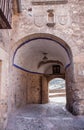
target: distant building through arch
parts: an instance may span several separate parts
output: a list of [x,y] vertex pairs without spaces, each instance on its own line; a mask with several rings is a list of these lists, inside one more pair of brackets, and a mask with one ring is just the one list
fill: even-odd
[[48,84],[49,89],[48,87],[49,90],[49,102],[55,103],[62,104],[66,105],[66,83],[64,79],[60,78],[56,78],[52,79]]

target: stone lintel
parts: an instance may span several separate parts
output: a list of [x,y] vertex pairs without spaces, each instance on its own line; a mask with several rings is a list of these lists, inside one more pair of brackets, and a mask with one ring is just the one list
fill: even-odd
[[39,1],[35,0],[37,1],[32,1],[32,5],[37,5],[35,6],[40,5],[49,5],[62,4],[67,4],[68,2],[68,0],[58,0],[46,1]]

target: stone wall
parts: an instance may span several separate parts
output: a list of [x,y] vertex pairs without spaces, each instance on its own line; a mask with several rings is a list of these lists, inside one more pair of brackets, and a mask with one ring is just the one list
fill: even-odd
[[42,77],[39,75],[34,75],[36,74],[32,75],[34,74],[28,74],[27,81],[27,85],[28,83],[27,88],[27,103],[30,104],[28,103],[33,104],[41,104],[42,102],[42,91],[41,93],[42,87],[42,81],[41,83]]
[[34,104],[34,103],[36,104],[41,103],[41,81],[40,83],[41,77],[39,75],[27,74],[29,73],[20,70],[14,67],[13,66],[13,70],[11,70],[10,85],[13,86],[9,89],[11,89],[11,95],[12,93],[11,97],[11,101],[10,101],[12,105],[11,104],[11,109],[14,110],[17,108],[19,108],[24,105],[32,103],[30,104]]
[[8,114],[9,110],[9,100],[10,96],[8,95],[10,95],[9,82],[9,51],[10,35],[10,31],[8,30],[2,30],[1,28],[0,33],[0,129],[4,129],[6,127]]
[[0,49],[0,125],[2,128],[4,123],[4,127],[5,126],[7,122],[8,110],[8,104],[9,90],[9,71],[8,73],[9,69],[9,57],[8,53],[1,48]]
[[[77,0],[71,1],[71,0],[66,4],[57,4],[50,6],[52,5],[38,5],[36,6],[23,0],[22,0],[21,7],[22,5],[22,10],[20,14],[18,15],[14,15],[13,18],[13,27],[11,33],[11,37],[10,48],[11,52],[10,54],[11,58],[13,56],[14,48],[17,48],[24,39],[25,36],[27,40],[27,36],[32,35],[30,34],[44,33],[53,34],[51,35],[57,36],[62,39],[68,44],[71,49],[73,57],[73,65],[74,69],[72,74],[70,76],[69,73],[70,71],[68,67],[66,77],[68,84],[67,86],[72,86],[70,87],[77,89],[80,83],[82,87],[83,79],[84,75],[83,74],[83,68],[82,66],[81,69],[81,76],[77,74],[78,69],[79,69],[78,65],[81,66],[81,63],[83,67],[83,56],[84,56],[83,45],[84,38],[83,37],[84,32],[83,30],[84,26],[83,21],[83,14],[84,2],[82,1]],[[48,12],[46,12],[50,9],[53,9],[54,11],[54,19],[55,25],[52,27],[47,26],[48,20]],[[13,76],[14,83],[16,81],[17,77],[17,75],[21,75],[17,72],[19,71],[21,73],[26,73],[16,69],[17,70],[15,79]],[[10,73],[15,73],[15,68],[11,66]],[[16,82],[16,86],[11,79],[11,84],[15,90],[15,85],[17,89],[17,84]],[[69,102],[73,101],[74,103],[74,98],[68,97]],[[81,97],[82,96],[82,92],[80,88],[79,88],[77,92],[81,93]],[[74,80],[72,83],[72,78],[71,80],[72,75],[74,75]],[[27,77],[32,80],[34,76],[31,78],[31,76],[27,75],[29,76]],[[81,107],[83,112],[83,108],[79,105],[78,105],[80,110],[81,109]],[[14,72],[11,71],[12,67],[14,70]],[[28,102],[33,102],[33,97],[32,100]],[[21,42],[18,43],[19,39]],[[12,60],[12,58],[10,61],[11,64]],[[32,86],[30,91],[32,91]],[[79,58],[81,55],[81,61],[80,58]],[[14,100],[14,97],[11,98]],[[24,82],[26,82],[25,80],[24,78]],[[18,90],[17,93],[19,94]],[[71,95],[75,96],[74,94]],[[36,98],[35,95],[34,98]],[[83,102],[83,100],[80,101]],[[75,104],[74,108],[76,106]],[[31,82],[33,81],[28,81]],[[22,103],[23,99],[21,102]],[[24,77],[23,75],[22,77]],[[19,82],[21,81],[17,81]],[[24,86],[26,86],[25,84]],[[39,86],[38,84],[37,86]],[[38,93],[37,95],[39,95]],[[37,98],[36,100],[38,100]],[[72,102],[71,104],[73,104]],[[36,79],[37,81],[37,78]],[[71,82],[71,85],[70,84]],[[78,85],[75,85],[76,84]],[[35,90],[36,92],[36,89]],[[70,96],[70,93],[69,94]],[[29,97],[28,98],[29,100]]]

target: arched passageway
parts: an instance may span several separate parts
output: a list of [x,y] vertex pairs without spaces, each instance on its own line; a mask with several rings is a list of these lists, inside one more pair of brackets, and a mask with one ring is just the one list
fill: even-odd
[[[14,48],[13,62],[13,66],[17,68],[22,71],[29,73],[27,74],[33,75],[33,77],[31,76],[32,82],[27,86],[26,91],[26,97],[27,103],[48,103],[48,82],[52,79],[57,77],[58,78],[65,78],[66,82],[66,103],[67,109],[73,113],[74,112],[73,103],[74,102],[73,100],[74,92],[72,91],[74,79],[73,72],[73,62],[72,53],[70,48],[66,42],[59,38],[50,34],[34,34],[25,38],[17,43],[18,46]],[[39,83],[39,84],[37,88],[36,88],[38,81]],[[34,84],[33,86],[32,88],[32,84]],[[29,77],[26,78],[29,79]],[[41,78],[36,78],[39,77]],[[34,96],[35,98],[32,97]],[[34,81],[35,79],[35,83]],[[35,99],[36,97],[36,101]],[[24,87],[24,84],[23,85]]]

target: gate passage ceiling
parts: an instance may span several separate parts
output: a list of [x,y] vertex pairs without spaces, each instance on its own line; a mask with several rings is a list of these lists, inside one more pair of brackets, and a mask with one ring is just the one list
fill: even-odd
[[[71,61],[70,60],[69,54],[66,48],[60,43],[56,41],[49,38],[37,38],[30,40],[26,41],[19,46],[16,50],[14,54],[13,61],[13,65],[20,69],[24,70],[25,71],[36,73],[42,73],[42,74],[46,73],[46,71],[47,70],[53,65],[57,64],[56,63],[55,61],[58,61],[62,63],[65,69],[67,65],[69,65]],[[50,63],[44,64],[39,67],[38,66],[41,61],[42,63],[43,57],[43,53],[47,53],[47,58],[48,58],[47,60],[51,61],[51,60],[54,62]],[[47,72],[48,74],[50,74],[53,72]]]

